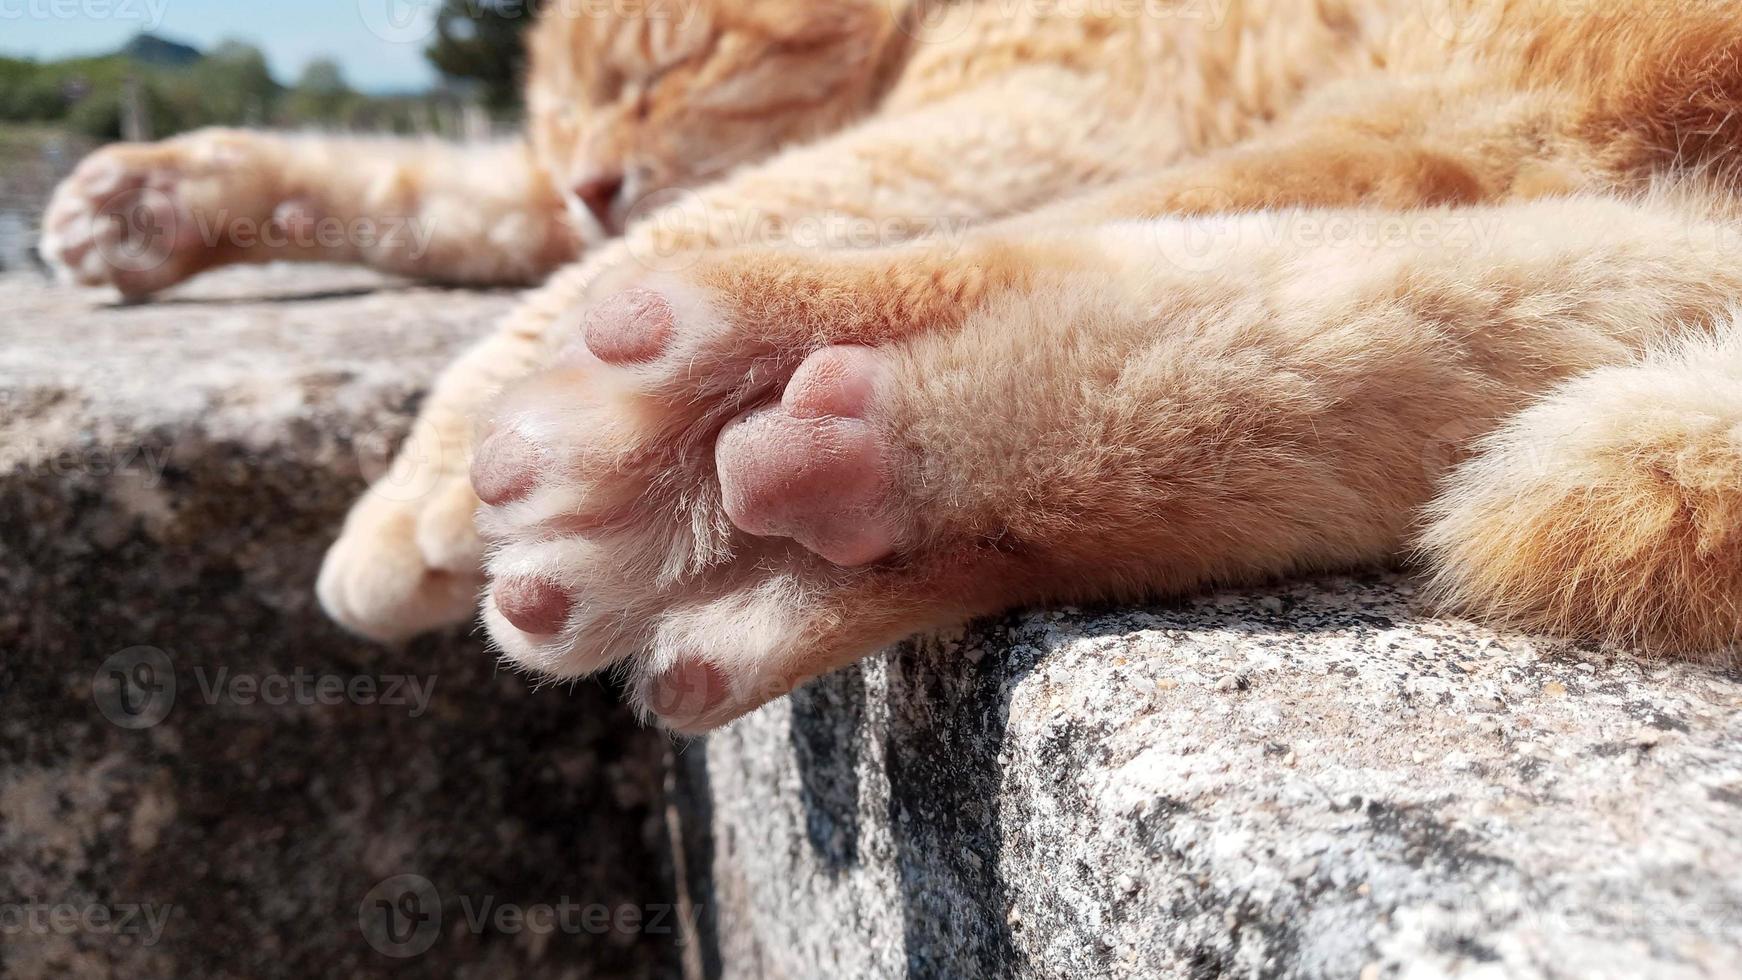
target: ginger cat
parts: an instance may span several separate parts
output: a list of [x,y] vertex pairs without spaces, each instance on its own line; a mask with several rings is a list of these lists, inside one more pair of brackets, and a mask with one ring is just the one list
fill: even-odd
[[[548,280],[502,328],[440,378],[390,485],[434,475],[429,493],[370,492],[353,510],[318,583],[325,608],[358,632],[388,639],[468,618],[478,599],[493,640],[511,663],[564,678],[622,666],[647,713],[679,732],[705,731],[909,633],[1017,605],[1142,598],[1415,556],[1445,603],[1517,627],[1692,656],[1727,657],[1742,639],[1742,205],[1742,23],[1731,0],[1189,0],[1067,5],[1018,0],[667,0],[609,17],[552,7],[534,31],[528,144],[477,148],[224,132],[101,151],[56,194],[45,248],[73,278],[146,294],[215,264],[276,258],[334,259],[468,283]],[[427,232],[423,249],[308,240],[270,248],[184,233],[222,210],[293,234],[325,221],[412,219]],[[107,260],[129,237],[98,220],[116,194],[144,190],[173,234],[156,264]]]

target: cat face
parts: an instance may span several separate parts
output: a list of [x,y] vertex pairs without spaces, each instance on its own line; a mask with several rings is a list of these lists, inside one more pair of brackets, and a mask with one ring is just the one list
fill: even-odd
[[643,207],[659,202],[658,191],[708,182],[737,166],[768,156],[783,145],[808,141],[841,126],[866,104],[875,73],[875,55],[889,19],[886,0],[549,0],[532,36],[528,97],[532,140],[541,164],[563,194],[578,228],[589,238],[617,233]]

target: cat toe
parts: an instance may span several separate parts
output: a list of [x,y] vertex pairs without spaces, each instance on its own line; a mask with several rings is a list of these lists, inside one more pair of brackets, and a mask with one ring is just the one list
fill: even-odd
[[546,578],[534,577],[515,577],[497,583],[492,590],[492,600],[497,610],[507,622],[523,633],[541,636],[555,634],[567,624],[574,606],[574,599],[565,587]]
[[538,483],[538,465],[541,459],[540,450],[523,435],[512,429],[505,429],[489,435],[480,445],[474,456],[470,471],[473,488],[480,501],[488,505],[497,506],[524,498]]
[[379,641],[397,642],[428,630],[462,622],[471,616],[482,580],[476,564],[450,569],[433,566],[420,543],[419,510],[396,502],[366,496],[348,518],[344,531],[325,556],[317,581],[317,596],[330,617],[352,632]]
[[689,659],[680,661],[666,670],[646,678],[635,701],[665,729],[680,734],[700,734],[718,726],[725,719],[719,718],[733,702],[730,681],[725,671],[716,665],[702,660]]
[[779,403],[746,414],[723,429],[715,448],[725,513],[739,529],[753,535],[791,538],[815,554],[840,566],[871,564],[895,551],[899,535],[890,514],[891,483],[888,447],[872,421],[874,390],[884,370],[880,356],[868,347],[834,346],[814,352],[794,373]]
[[675,326],[675,313],[666,297],[650,289],[630,288],[609,297],[591,312],[583,327],[584,342],[591,353],[608,364],[624,364],[651,360],[663,352]]

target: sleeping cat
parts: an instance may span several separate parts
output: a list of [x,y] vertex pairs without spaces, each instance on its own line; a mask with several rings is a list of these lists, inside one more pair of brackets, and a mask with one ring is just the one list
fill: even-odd
[[[439,380],[387,488],[435,475],[429,493],[371,492],[355,506],[320,575],[324,607],[358,633],[390,639],[468,618],[476,606],[508,661],[556,677],[624,667],[640,705],[672,729],[703,732],[907,634],[1017,605],[1142,598],[1415,556],[1445,603],[1512,626],[1684,655],[1726,657],[1742,637],[1742,222],[1735,159],[1742,142],[1742,23],[1730,0],[1187,0],[1061,4],[1021,0],[673,0],[607,16],[553,3],[533,33],[529,141],[487,148],[218,131],[98,152],[57,192],[44,247],[72,279],[145,295],[217,264],[287,258],[349,261],[456,282],[549,282]],[[423,246],[302,234],[322,223],[414,222]],[[146,203],[146,221],[105,222],[119,200]],[[233,241],[235,225],[277,229],[276,245]],[[142,227],[172,232],[140,247]]]

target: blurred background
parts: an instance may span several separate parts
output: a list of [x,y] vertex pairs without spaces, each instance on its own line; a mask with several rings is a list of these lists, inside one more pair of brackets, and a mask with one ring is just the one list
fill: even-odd
[[0,5],[0,270],[27,265],[38,215],[54,185],[90,148],[112,140],[150,140],[210,125],[430,134],[458,138],[481,138],[517,126],[522,32],[532,20],[532,0],[298,0],[294,4],[224,0],[8,0]]

